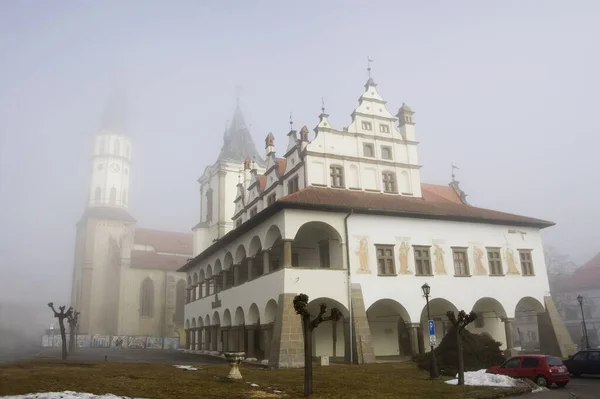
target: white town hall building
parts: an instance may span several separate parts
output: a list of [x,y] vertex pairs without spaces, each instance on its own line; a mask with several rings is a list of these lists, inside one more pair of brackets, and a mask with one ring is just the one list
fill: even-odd
[[246,357],[267,360],[273,367],[291,367],[303,365],[303,346],[300,317],[295,314],[292,302],[295,294],[308,294],[310,313],[316,315],[320,302],[341,309],[342,321],[322,323],[313,333],[313,356],[324,355],[355,363],[372,362],[377,357],[407,356],[429,350],[426,304],[420,287],[427,282],[431,288],[430,306],[439,343],[448,328],[446,311],[474,310],[480,318],[468,328],[473,332],[486,333],[503,344],[502,349],[512,350],[512,324],[517,308],[543,316],[555,351],[566,351],[564,326],[559,323],[549,290],[540,231],[554,223],[470,206],[455,180],[448,187],[421,183],[413,110],[403,103],[396,116],[389,112],[373,78],[369,78],[348,127],[334,129],[323,109],[313,135],[305,126],[298,132],[291,130],[278,158],[272,133],[265,138],[266,161],[257,153],[238,105],[217,162],[206,169],[199,181],[201,188],[201,221],[194,229],[194,257],[178,270],[187,273],[188,294],[184,312],[188,350],[201,352],[246,351]]

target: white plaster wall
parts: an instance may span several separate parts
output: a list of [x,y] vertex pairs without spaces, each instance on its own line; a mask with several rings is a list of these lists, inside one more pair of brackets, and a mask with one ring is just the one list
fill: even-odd
[[[543,298],[549,291],[541,238],[538,229],[518,227],[525,235],[507,233],[511,227],[458,222],[364,215],[352,215],[348,220],[349,231],[350,261],[352,282],[361,283],[366,309],[379,299],[388,298],[394,299],[408,311],[411,323],[419,322],[426,301],[422,298],[421,286],[427,282],[431,287],[431,299],[443,298],[449,301],[459,309],[470,311],[478,299],[488,297],[497,299],[502,305],[508,317],[514,317],[516,304],[522,297],[533,297],[543,304]],[[513,249],[517,262],[517,268],[520,272],[517,249],[532,249],[532,257],[536,275],[527,278],[520,275],[455,277],[453,266],[451,246],[468,246],[469,265],[472,274],[475,269],[473,250],[475,245],[484,250],[483,266],[488,269],[486,246],[508,248]],[[399,246],[403,238],[408,239],[411,245],[432,245],[436,239],[445,252],[444,259],[447,275],[421,276],[414,275],[414,255],[411,247],[408,257],[409,269],[413,274],[381,277],[377,276],[375,244],[395,244],[395,258],[396,270],[399,269]],[[359,240],[364,237],[368,240],[368,257],[371,274],[358,274],[359,264],[358,256]],[[506,273],[507,265],[503,258],[503,268]],[[435,259],[432,252],[432,264]],[[435,273],[435,264],[431,265]]]
[[[131,141],[129,137],[125,136],[110,134],[103,134],[94,136],[94,154],[93,158],[89,191],[89,206],[114,206],[124,208],[128,208],[130,196],[131,164]],[[116,200],[114,204],[110,204],[110,192],[113,187],[116,189]],[[95,199],[95,194],[97,186],[101,189],[102,194],[100,202]],[[114,143],[119,141],[119,154],[114,152]],[[118,165],[119,169],[116,173],[110,169],[112,164]],[[125,192],[125,202],[123,197]]]

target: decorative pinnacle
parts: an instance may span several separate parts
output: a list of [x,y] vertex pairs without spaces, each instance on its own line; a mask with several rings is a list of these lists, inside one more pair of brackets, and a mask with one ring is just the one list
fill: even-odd
[[325,98],[321,97],[322,103],[322,107],[321,109],[323,114],[325,114],[325,110],[324,99]]
[[370,80],[371,77],[371,64],[373,61],[373,60],[369,58],[371,57],[367,57],[368,65],[367,72],[368,70],[368,76]]
[[290,130],[293,130],[293,123],[292,116],[292,112],[290,112],[289,121],[290,126]]

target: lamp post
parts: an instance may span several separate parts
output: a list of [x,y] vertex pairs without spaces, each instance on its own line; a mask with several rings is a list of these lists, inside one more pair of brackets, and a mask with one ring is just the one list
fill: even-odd
[[579,303],[583,322],[583,326],[584,334],[586,345],[586,349],[590,349],[589,340],[585,319],[585,317],[583,307],[583,299],[584,299],[581,295],[577,295],[577,299]]
[[[431,352],[430,375],[431,378],[439,378],[439,372],[437,362],[434,351],[434,347],[433,342],[430,341]],[[426,299],[426,304],[427,310],[428,324],[430,319],[431,320],[429,303],[430,287],[426,282],[422,287],[423,294]]]

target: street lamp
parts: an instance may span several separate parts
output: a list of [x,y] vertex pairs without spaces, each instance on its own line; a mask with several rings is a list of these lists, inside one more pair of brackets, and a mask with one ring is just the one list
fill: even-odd
[[583,322],[583,326],[584,334],[586,345],[586,349],[590,349],[589,340],[585,319],[585,317],[583,309],[583,299],[584,299],[581,295],[577,295],[577,299],[579,303]]
[[[439,373],[437,362],[434,351],[434,346],[432,341],[430,340],[431,349],[430,378],[439,378],[440,374]],[[427,312],[428,324],[430,319],[431,320],[429,303],[430,287],[426,282],[422,287],[423,294],[426,299]]]

